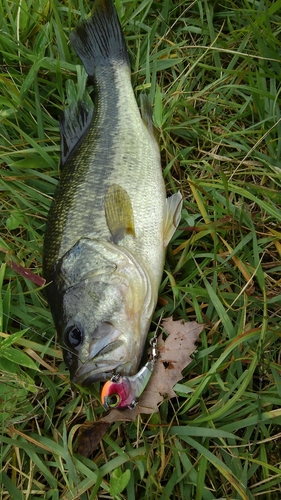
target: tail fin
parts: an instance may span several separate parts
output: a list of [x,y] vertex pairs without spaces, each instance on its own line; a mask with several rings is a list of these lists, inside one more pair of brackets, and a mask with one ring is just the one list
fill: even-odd
[[94,76],[97,68],[100,67],[110,66],[119,62],[126,62],[130,67],[125,41],[115,7],[111,0],[96,0],[91,18],[81,23],[70,35],[70,41],[81,60],[89,76]]

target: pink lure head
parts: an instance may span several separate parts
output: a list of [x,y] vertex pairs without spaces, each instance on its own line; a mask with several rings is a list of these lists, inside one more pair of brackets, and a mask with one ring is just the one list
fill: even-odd
[[119,377],[118,381],[111,380],[107,381],[103,387],[101,394],[101,400],[106,409],[114,409],[112,408],[124,409],[128,408],[133,403],[134,397],[131,385],[129,381],[126,377]]

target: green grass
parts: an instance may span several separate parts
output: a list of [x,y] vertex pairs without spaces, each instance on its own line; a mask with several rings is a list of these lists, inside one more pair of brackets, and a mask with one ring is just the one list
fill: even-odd
[[133,73],[132,78],[137,97],[145,88],[154,103],[154,120],[159,130],[165,181],[169,192],[180,189],[185,197],[181,224],[169,248],[154,325],[162,314],[205,323],[206,327],[191,364],[185,369],[183,381],[176,386],[177,399],[163,402],[157,414],[141,417],[134,423],[114,423],[91,459],[77,455],[77,429],[84,420],[97,420],[104,414],[100,402],[91,396],[72,392],[44,295],[39,287],[13,270],[9,264],[10,260],[40,275],[42,259],[42,241],[47,213],[58,178],[59,148],[58,116],[73,92],[82,92],[87,79],[69,43],[69,33],[81,16],[90,13],[91,5],[88,1],[4,0],[0,5],[0,75],[1,237],[0,367],[1,483],[2,499],[92,499],[96,498],[209,500],[216,499],[280,500],[281,494],[281,364],[280,360],[281,272],[281,99],[281,0],[185,1],[116,0],[128,45]]

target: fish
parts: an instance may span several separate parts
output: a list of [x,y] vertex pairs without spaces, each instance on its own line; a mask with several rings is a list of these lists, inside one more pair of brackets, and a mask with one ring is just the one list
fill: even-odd
[[96,0],[90,17],[80,23],[70,35],[71,44],[82,62],[94,89],[93,101],[84,96],[65,110],[60,121],[61,147],[60,179],[48,214],[43,249],[43,275],[47,282],[46,295],[72,383],[86,387],[96,382],[108,381],[113,377],[135,377],[139,367],[151,321],[158,300],[158,291],[163,272],[166,248],[181,220],[182,194],[178,192],[167,198],[162,172],[159,147],[152,121],[151,107],[147,95],[141,97],[141,114],[132,88],[130,64],[124,37],[115,7],[111,0]]

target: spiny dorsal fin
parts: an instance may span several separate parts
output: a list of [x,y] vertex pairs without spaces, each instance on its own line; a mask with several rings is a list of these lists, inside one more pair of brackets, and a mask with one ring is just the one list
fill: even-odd
[[105,214],[108,227],[112,236],[112,240],[117,243],[127,234],[135,235],[133,210],[130,198],[126,190],[117,184],[112,184],[107,191],[105,198]]
[[171,239],[174,233],[177,228],[181,218],[182,202],[182,196],[179,191],[168,198],[166,200],[164,215],[164,219],[163,242],[165,248]]
[[61,167],[63,167],[72,153],[76,150],[78,146],[90,127],[93,117],[94,109],[92,101],[86,98],[73,104],[65,109],[60,120],[61,148]]

